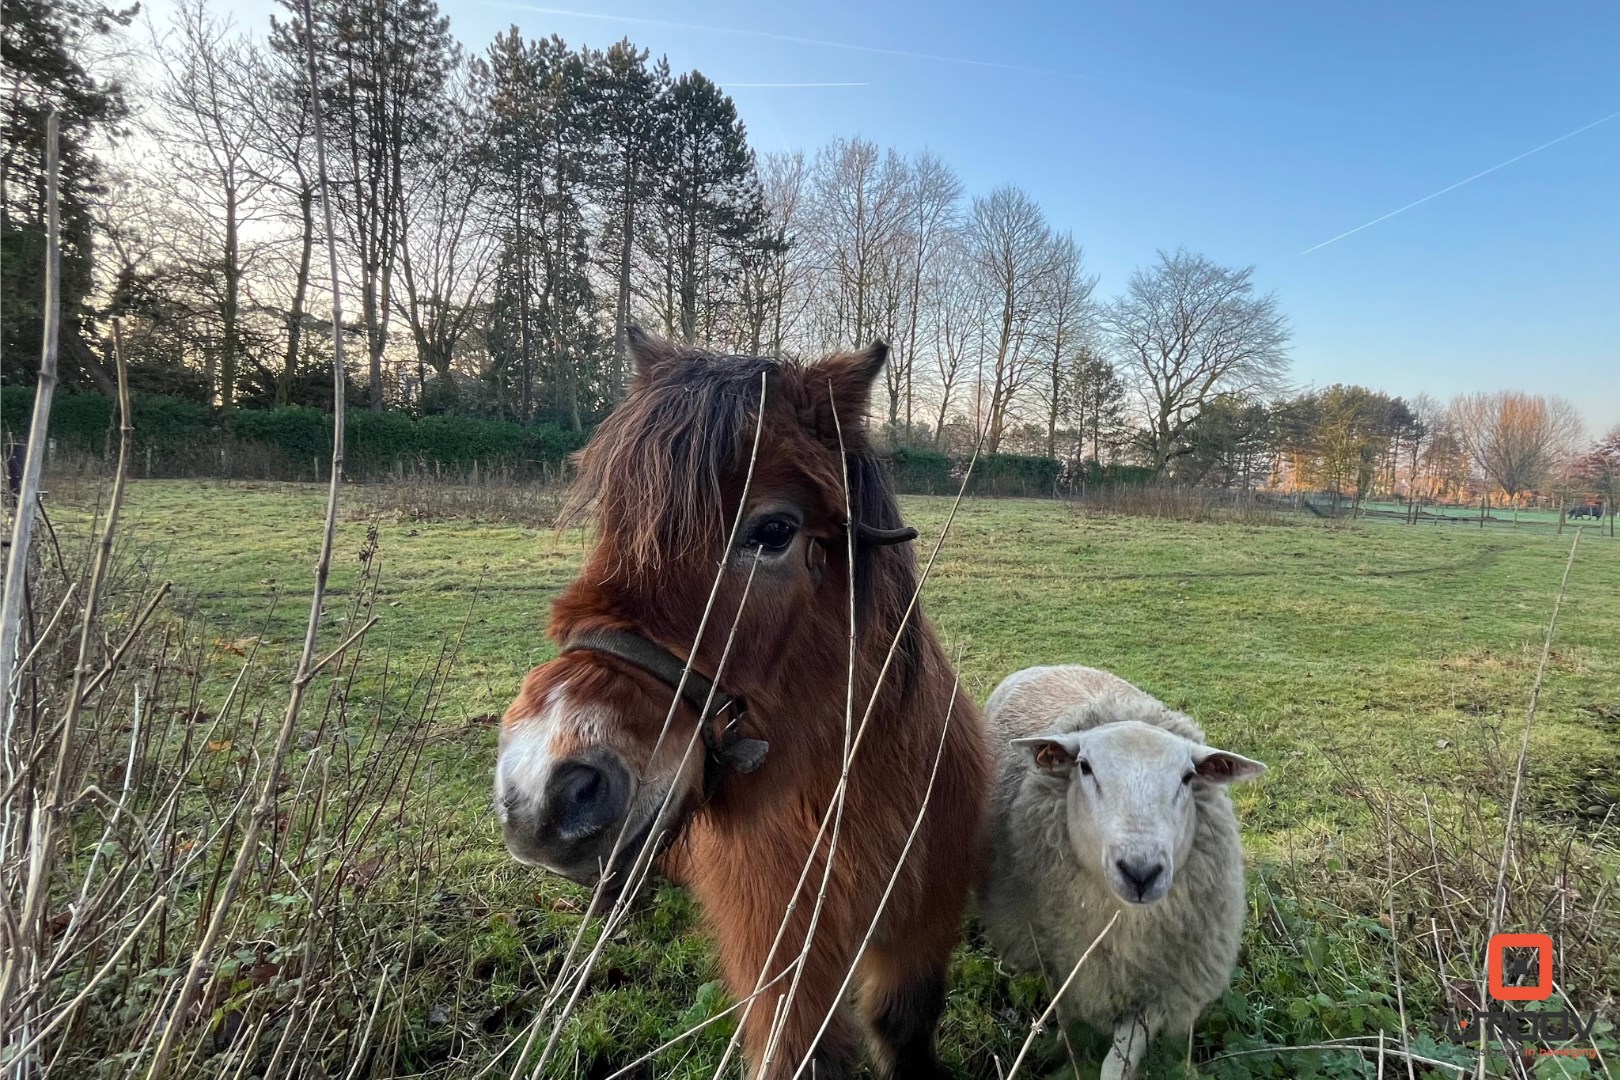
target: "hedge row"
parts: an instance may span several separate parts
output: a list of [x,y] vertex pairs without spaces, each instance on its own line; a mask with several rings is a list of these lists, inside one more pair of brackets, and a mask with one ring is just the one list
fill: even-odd
[[[387,470],[397,465],[423,463],[450,466],[503,463],[518,467],[556,467],[583,444],[584,435],[550,425],[527,427],[506,421],[443,415],[416,418],[401,414],[352,410],[346,416],[346,464],[358,475]],[[131,395],[136,454],[153,453],[164,459],[199,458],[198,452],[235,440],[271,448],[300,470],[331,455],[330,415],[316,409],[298,405],[270,410],[237,410],[228,414],[182,399],[150,395]],[[52,400],[51,435],[63,446],[90,453],[101,453],[116,443],[115,405],[110,399],[96,394],[58,393]],[[20,439],[31,421],[33,388],[7,387],[0,396],[0,420],[9,434]]]
[[[1087,486],[1138,486],[1153,483],[1157,476],[1151,467],[1115,464],[1103,465],[1092,459],[1077,469],[1052,458],[1009,454],[980,455],[966,489],[968,494],[997,496],[1046,497]],[[898,491],[916,494],[956,494],[967,471],[968,459],[958,459],[935,451],[901,448],[887,456]]]
[[[582,445],[586,433],[570,432],[552,425],[526,427],[512,422],[451,415],[435,415],[417,418],[403,414],[349,411],[345,427],[345,465],[362,474],[388,469],[397,464],[421,462],[451,466],[501,462],[556,467]],[[238,439],[272,445],[295,461],[327,460],[331,453],[330,416],[314,408],[291,406],[267,411],[240,410],[231,416],[228,427]]]
[[[143,451],[149,448],[166,455],[182,453],[215,433],[216,423],[214,411],[205,405],[185,399],[136,393],[130,396],[136,448]],[[50,433],[61,445],[97,454],[117,445],[116,409],[113,400],[97,394],[57,392],[52,398]],[[0,419],[7,434],[23,439],[30,425],[34,399],[33,387],[5,387],[0,393]]]
[[[450,466],[503,465],[520,470],[559,467],[588,435],[548,424],[529,427],[506,421],[449,415],[420,416],[353,410],[346,415],[346,463],[348,472],[360,478],[418,464]],[[184,466],[182,475],[210,469],[218,459],[203,452],[235,443],[270,449],[267,466],[278,470],[277,454],[291,473],[320,475],[331,454],[330,416],[318,409],[301,406],[219,413],[205,405],[179,398],[138,394],[132,396],[136,451]],[[980,456],[968,482],[969,495],[1040,497],[1053,495],[1060,485],[1147,483],[1153,470],[1089,463],[1083,472],[1066,474],[1060,461],[1045,457],[1004,454]],[[116,444],[115,407],[109,399],[95,394],[59,393],[53,398],[51,435],[70,448],[99,455]],[[967,471],[968,461],[930,450],[900,448],[887,455],[897,490],[907,494],[954,495]],[[32,387],[7,387],[0,395],[0,418],[6,431],[18,439],[27,429],[34,401]]]

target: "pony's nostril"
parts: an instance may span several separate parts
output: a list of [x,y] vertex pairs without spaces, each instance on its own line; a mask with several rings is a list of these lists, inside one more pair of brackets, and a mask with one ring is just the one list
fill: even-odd
[[613,777],[603,770],[585,762],[570,762],[558,766],[548,785],[547,802],[551,827],[559,841],[570,842],[593,836],[617,820],[620,814],[622,798]]

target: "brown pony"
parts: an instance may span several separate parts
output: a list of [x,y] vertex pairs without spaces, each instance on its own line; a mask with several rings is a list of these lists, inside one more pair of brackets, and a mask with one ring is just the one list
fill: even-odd
[[[809,364],[684,351],[636,332],[630,338],[638,372],[626,398],[581,452],[574,507],[594,506],[595,541],[580,575],[556,600],[548,630],[563,655],[530,672],[503,722],[494,794],[506,844],[515,857],[587,884],[623,878],[644,843],[674,842],[666,860],[697,896],[713,929],[727,986],[740,1000],[768,981],[741,1025],[744,1047],[756,1076],[791,1077],[809,1054],[816,1077],[847,1076],[859,1062],[861,1023],[838,996],[919,813],[943,732],[943,753],[921,825],[855,974],[859,1011],[879,1065],[896,1077],[940,1077],[933,1046],[964,901],[976,868],[978,839],[990,776],[984,732],[929,625],[916,610],[903,618],[916,587],[915,557],[881,466],[870,451],[863,423],[871,388],[888,354],[883,344]],[[852,603],[855,619],[853,725],[872,712],[852,767],[827,893],[767,1068],[765,1050],[816,909],[832,828],[826,829],[808,875],[803,870],[839,782],[845,746]],[[784,936],[765,964],[802,878]],[[693,650],[713,590],[712,615]],[[898,636],[888,674],[878,676]]]

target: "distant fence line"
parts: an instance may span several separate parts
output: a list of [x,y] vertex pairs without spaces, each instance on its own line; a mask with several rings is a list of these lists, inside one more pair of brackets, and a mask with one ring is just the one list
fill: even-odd
[[[1481,520],[1479,504],[1353,502],[1330,492],[1281,492],[1201,487],[1160,482],[1151,468],[1087,462],[1080,466],[1044,456],[982,453],[969,471],[970,458],[904,446],[885,452],[897,491],[907,494],[955,495],[967,478],[967,493],[974,496],[1059,498],[1102,511],[1190,520],[1269,521],[1285,517],[1463,523]],[[359,482],[555,483],[568,478],[570,457],[590,435],[553,424],[523,425],[505,420],[446,414],[420,416],[352,410],[347,413],[347,475]],[[331,427],[329,414],[306,406],[224,411],[184,398],[138,394],[133,397],[135,439],[133,470],[135,476],[321,482],[329,470]],[[89,469],[116,449],[115,406],[109,399],[93,393],[58,393],[53,404],[50,433],[58,459],[76,457]],[[7,387],[0,395],[0,427],[6,447],[26,437],[33,399],[32,387]],[[1509,512],[1494,506],[1483,517],[1496,522]]]
[[[156,395],[134,395],[132,406],[135,437],[134,471],[137,476],[294,480],[325,480],[331,455],[331,418],[325,411],[302,406],[222,412],[195,401]],[[549,424],[527,426],[504,420],[451,415],[412,416],[350,409],[346,415],[346,472],[358,480],[384,479],[412,473],[501,469],[514,478],[555,477],[588,435]],[[98,394],[58,394],[52,410],[50,436],[61,452],[104,455],[115,433],[113,404]],[[0,418],[8,442],[26,432],[32,406],[32,388],[7,388],[0,398]]]
[[[133,402],[135,437],[134,470],[137,476],[314,481],[325,480],[330,456],[330,417],[321,410],[302,406],[222,412],[192,400],[156,395],[135,395]],[[459,482],[488,479],[556,480],[566,472],[569,458],[590,435],[549,424],[528,426],[505,420],[445,414],[423,416],[350,410],[346,420],[346,473],[361,482],[424,476]],[[1152,470],[1129,466],[1071,468],[1054,458],[1012,454],[980,455],[969,476],[969,459],[924,449],[898,448],[886,454],[898,489],[907,494],[954,494],[968,476],[968,494],[1011,497],[1052,497],[1103,484],[1142,484],[1152,479]],[[99,394],[57,394],[49,432],[59,451],[104,457],[116,438],[113,402]],[[0,418],[8,441],[26,433],[32,406],[32,388],[8,387],[0,397]]]

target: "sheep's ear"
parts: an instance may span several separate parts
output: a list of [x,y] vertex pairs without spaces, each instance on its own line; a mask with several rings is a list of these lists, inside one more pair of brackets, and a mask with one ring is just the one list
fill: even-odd
[[835,440],[840,430],[845,441],[853,441],[854,433],[861,428],[869,407],[872,389],[887,360],[890,348],[883,341],[877,340],[864,350],[834,354],[812,365],[807,369],[807,381],[817,428],[826,439]]
[[1199,778],[1209,783],[1226,784],[1257,778],[1267,770],[1267,766],[1255,760],[1207,746],[1200,746],[1194,753],[1194,768]]
[[677,361],[680,355],[679,350],[672,344],[643,330],[639,325],[632,324],[626,328],[628,350],[634,363],[637,381],[644,383],[649,381],[663,368]]
[[1011,744],[1023,747],[1028,751],[1035,766],[1043,772],[1056,775],[1067,775],[1073,768],[1078,758],[1078,749],[1073,739],[1056,736],[1040,736],[1013,739]]

